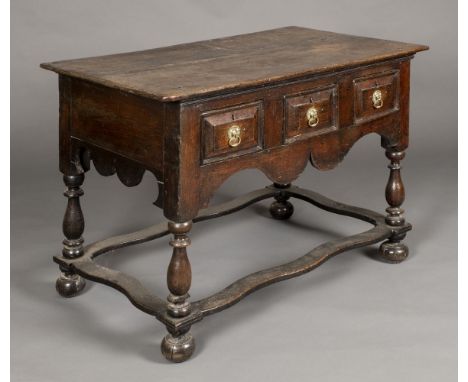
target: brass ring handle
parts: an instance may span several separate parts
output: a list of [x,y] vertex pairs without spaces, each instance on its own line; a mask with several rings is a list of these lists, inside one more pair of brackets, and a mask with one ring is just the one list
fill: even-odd
[[306,116],[308,123],[309,127],[314,127],[318,125],[319,121],[318,112],[316,108],[314,107],[312,107],[307,110]]
[[228,140],[228,144],[230,147],[234,147],[238,146],[241,142],[241,129],[238,125],[234,125],[229,128],[227,132]]
[[382,107],[383,105],[382,93],[381,90],[378,89],[374,91],[372,95],[372,100],[374,108],[378,109]]

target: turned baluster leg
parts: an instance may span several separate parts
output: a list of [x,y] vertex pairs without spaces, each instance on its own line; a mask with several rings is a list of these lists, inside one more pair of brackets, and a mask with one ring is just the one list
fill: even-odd
[[[293,205],[288,201],[289,197],[284,191],[281,191],[274,197],[276,201],[271,204],[270,209],[270,213],[273,218],[279,220],[285,220],[291,217],[294,211]],[[280,190],[284,190],[290,187],[290,184],[281,184],[275,183],[274,187]]]
[[[190,230],[192,225],[191,221],[183,223],[168,222],[168,226],[169,230],[174,236],[170,243],[173,248],[172,256],[167,273],[167,283],[170,293],[168,297],[167,311],[170,316],[177,318],[187,316],[191,311],[191,306],[188,300],[189,296],[188,292],[191,284],[191,268],[186,249],[190,244],[190,240],[187,234]],[[161,350],[164,356],[169,360],[173,362],[182,362],[188,359],[192,355],[195,348],[195,342],[190,331],[190,326],[180,330],[174,330],[168,326],[169,333],[165,336],[161,344]]]
[[[84,219],[80,204],[79,197],[83,195],[83,190],[79,187],[83,184],[84,178],[84,174],[66,175],[63,178],[67,188],[64,194],[68,199],[67,206],[63,221],[63,231],[65,238],[63,242],[64,246],[62,252],[64,257],[72,259],[82,256],[83,252],[83,241],[82,234],[84,230]],[[66,297],[73,297],[85,287],[85,280],[70,269],[60,266],[61,274],[56,283],[56,289],[61,296]]]
[[[405,198],[405,191],[400,172],[401,167],[400,162],[406,154],[402,151],[395,151],[387,148],[386,155],[390,162],[389,166],[390,173],[386,188],[385,194],[389,207],[385,210],[387,211],[386,222],[389,226],[397,227],[405,224],[404,211],[401,207]],[[394,234],[388,240],[381,244],[379,251],[382,257],[391,262],[398,263],[406,259],[408,255],[408,247],[400,241],[404,240],[405,234]]]

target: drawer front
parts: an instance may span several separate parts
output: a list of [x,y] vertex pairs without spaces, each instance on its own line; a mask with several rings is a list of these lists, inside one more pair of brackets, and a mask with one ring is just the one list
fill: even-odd
[[298,94],[288,95],[284,97],[285,118],[283,143],[288,143],[331,131],[337,129],[338,113],[338,107],[337,103],[338,89],[337,84],[305,91]]
[[219,110],[209,111],[202,114],[201,129],[202,127],[202,163],[208,163],[261,150],[263,145],[263,106],[261,102],[256,102],[250,104],[237,106]]
[[354,87],[354,123],[361,123],[383,116],[399,109],[399,70],[377,74],[362,78],[358,78],[353,81]]

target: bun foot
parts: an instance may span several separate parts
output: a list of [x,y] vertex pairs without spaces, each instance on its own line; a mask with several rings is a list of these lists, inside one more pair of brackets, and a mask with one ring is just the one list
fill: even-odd
[[408,256],[409,251],[407,246],[403,243],[399,242],[384,241],[379,248],[379,253],[382,258],[391,263],[399,263],[405,260]]
[[274,219],[281,220],[287,220],[293,215],[294,209],[293,205],[288,201],[276,201],[271,204],[269,212]]
[[183,362],[189,359],[192,355],[194,351],[195,347],[195,342],[193,337],[190,333],[186,333],[177,337],[176,337],[171,334],[167,334],[162,341],[161,346],[161,350],[166,359],[172,362],[177,363]]
[[80,291],[82,291],[86,284],[84,279],[80,276],[76,274],[71,274],[67,275],[62,273],[56,282],[56,289],[59,294],[63,297],[67,298],[76,296]]

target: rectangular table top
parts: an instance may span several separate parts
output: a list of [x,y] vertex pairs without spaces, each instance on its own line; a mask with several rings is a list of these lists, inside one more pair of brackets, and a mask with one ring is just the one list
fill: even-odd
[[338,70],[411,55],[429,48],[425,46],[328,32],[294,26],[241,35],[135,52],[71,60],[40,64],[44,68],[65,75],[82,79],[165,102],[185,100],[233,90],[265,85],[319,73],[332,72]]

